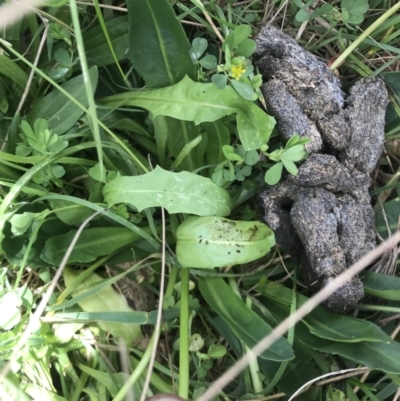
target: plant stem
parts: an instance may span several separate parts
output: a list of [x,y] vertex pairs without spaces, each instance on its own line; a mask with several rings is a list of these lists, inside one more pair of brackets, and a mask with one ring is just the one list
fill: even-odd
[[87,63],[80,25],[79,16],[76,0],[70,0],[70,5],[71,15],[75,33],[77,46],[82,72],[88,103],[88,116],[89,124],[92,130],[93,137],[96,143],[97,152],[101,178],[105,183],[105,171],[103,161],[103,150],[102,150],[100,133],[94,98],[94,92],[93,90]]
[[398,10],[400,9],[400,2],[398,2],[388,10],[372,24],[340,55],[332,64],[329,68],[334,71],[358,46],[361,42],[365,39],[387,19]]
[[188,399],[189,391],[189,271],[191,271],[187,268],[181,270],[181,286],[180,309],[180,331],[179,354],[179,378],[178,395],[184,399]]
[[128,393],[132,387],[137,381],[145,370],[150,360],[154,343],[157,339],[155,338],[155,334],[154,332],[144,354],[143,355],[140,361],[131,375],[117,394],[112,401],[123,401]]

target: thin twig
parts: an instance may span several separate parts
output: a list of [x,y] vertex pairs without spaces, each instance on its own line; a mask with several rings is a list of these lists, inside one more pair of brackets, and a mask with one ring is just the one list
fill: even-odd
[[[157,314],[157,319],[155,327],[154,337],[155,339],[151,356],[148,367],[146,378],[142,391],[140,401],[145,401],[151,378],[155,360],[157,353],[157,349],[161,331],[161,324],[163,309],[163,304],[165,281],[166,252],[166,234],[165,213],[165,209],[161,207],[162,229],[162,238],[161,261],[161,270],[160,285],[159,302]],[[149,163],[151,167],[151,162],[149,159]]]
[[315,378],[309,381],[303,385],[290,397],[288,401],[292,401],[306,389],[307,389],[314,383],[318,381],[322,378],[340,375],[346,374],[353,373],[356,371],[360,374],[360,369],[364,371],[365,369],[370,370],[367,368],[354,368],[350,369],[347,369],[328,373]]

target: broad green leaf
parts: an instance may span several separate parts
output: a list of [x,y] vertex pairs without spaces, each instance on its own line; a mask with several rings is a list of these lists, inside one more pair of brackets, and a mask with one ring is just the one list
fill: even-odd
[[224,216],[230,214],[230,199],[228,193],[223,189],[214,184],[209,178],[202,177],[189,172],[184,172],[176,173],[164,170],[158,166],[152,172],[140,176],[130,177],[125,177],[119,176],[105,185],[103,193],[106,203],[111,206],[117,203],[127,203],[132,205],[140,211],[150,207],[163,207],[167,209],[169,213],[188,213],[203,216],[215,215]]
[[223,89],[219,89],[213,84],[195,83],[188,77],[186,77],[176,85],[164,88],[145,91],[137,91],[124,93],[101,99],[101,103],[110,107],[118,107],[124,105],[142,107],[152,112],[154,116],[163,115],[187,121],[192,121],[196,124],[215,121],[225,116],[236,113],[238,133],[245,150],[257,149],[267,142],[275,124],[274,118],[269,116],[251,101],[246,101],[232,88],[228,86]]
[[[105,39],[101,25],[98,24],[93,28],[86,31],[82,35],[84,43],[86,55],[89,61],[95,60],[102,65],[108,65],[114,63],[115,61],[108,45]],[[109,37],[118,61],[120,61],[126,58],[126,51],[128,47],[128,28],[129,30],[128,16],[121,16],[123,17],[118,17],[105,21],[106,26]]]
[[[251,348],[274,329],[257,314],[246,306],[243,302],[221,278],[203,279],[199,279],[199,288],[204,298],[217,315],[223,318],[239,339],[245,343],[247,347]],[[292,359],[294,355],[292,348],[285,338],[281,337],[265,351],[260,356],[260,358],[275,361],[283,361]]]
[[[373,323],[363,319],[359,319],[348,316],[338,315],[330,312],[321,306],[319,306],[308,314],[302,321],[308,328],[311,333],[321,338],[341,342],[356,343],[365,341],[376,342],[389,342],[390,338],[382,329]],[[292,290],[282,285],[272,285],[258,286],[257,291],[269,298],[281,304],[286,305],[288,314],[292,299]],[[301,294],[297,294],[297,302],[298,306],[303,305],[309,299]]]
[[[100,227],[98,228],[88,228],[83,231],[68,260],[68,263],[87,263],[97,259],[97,258],[111,253],[129,244],[141,239],[139,235],[124,227]],[[61,261],[70,245],[72,240],[76,233],[76,229],[65,234],[53,237],[47,240],[41,255],[42,259],[53,265],[58,265]]]
[[400,278],[376,273],[369,271],[363,271],[360,276],[364,285],[365,292],[383,299],[395,301],[400,301]]
[[[52,217],[43,222],[34,221],[32,226],[26,231],[23,234],[16,237],[11,233],[11,225],[7,223],[2,232],[4,236],[1,245],[7,259],[9,263],[15,266],[20,266],[26,256],[25,265],[28,265],[31,269],[48,265],[40,256],[46,241],[50,238],[65,233],[71,228],[56,218]],[[48,207],[43,203],[37,203],[31,204],[27,203],[17,212],[22,213],[26,212],[37,213],[41,213]],[[35,229],[37,224],[41,225],[35,241],[34,242],[31,248],[28,256],[26,255],[30,241],[35,238],[32,235],[32,230]]]
[[256,260],[268,253],[270,249],[275,243],[274,234],[265,224],[258,222],[232,221],[224,218],[207,216],[208,217],[189,217],[178,227],[177,236],[176,254],[179,262],[183,267],[190,267],[211,269],[217,267],[222,267],[246,263]]
[[[27,120],[32,126],[38,118],[48,119],[48,126],[55,134],[60,135],[69,130],[79,119],[83,112],[79,107],[63,94],[55,89],[44,97],[40,99],[38,103],[34,106],[27,116]],[[79,75],[62,85],[62,88],[85,107],[87,107],[88,103],[83,75]],[[96,89],[98,77],[98,71],[96,67],[92,67],[89,71],[89,74],[93,89]]]
[[280,179],[282,175],[283,166],[282,162],[279,162],[267,170],[267,171],[264,178],[266,183],[269,185],[274,185],[279,182]]
[[128,8],[129,22],[129,49],[127,55],[133,66],[144,79],[148,87],[157,88],[169,86],[178,82],[187,75],[195,79],[195,67],[189,55],[190,44],[186,37],[185,33],[172,8],[167,0],[128,0],[126,3]]
[[358,364],[362,364],[372,369],[380,370],[387,373],[400,374],[400,358],[397,357],[400,353],[400,343],[391,340],[389,343],[365,342],[357,343],[349,345],[344,343],[332,343],[324,345],[309,344],[310,347],[326,353],[341,355],[342,357],[350,359]]
[[[17,85],[22,89],[25,89],[28,80],[28,76],[25,71],[20,68],[18,64],[9,57],[3,54],[0,54],[0,73],[8,77]],[[35,90],[35,85],[30,87],[30,91],[32,94]]]
[[[132,312],[123,296],[114,290],[111,285],[98,292],[78,302],[83,311],[88,312]],[[124,337],[127,344],[138,338],[142,337],[140,325],[132,324],[113,323],[109,322],[99,321],[98,324],[102,329],[112,334],[116,338]],[[72,298],[76,297],[90,289],[90,287],[104,280],[99,276],[93,273],[89,277],[82,282],[78,287],[73,289]],[[67,267],[63,273],[64,281],[67,289],[74,286],[74,282],[82,272],[76,271]]]
[[377,211],[375,217],[375,222],[378,233],[385,239],[389,237],[389,233],[387,232],[393,233],[397,230],[399,222],[400,210],[400,198],[396,198],[384,203],[383,207],[384,211],[380,207]]

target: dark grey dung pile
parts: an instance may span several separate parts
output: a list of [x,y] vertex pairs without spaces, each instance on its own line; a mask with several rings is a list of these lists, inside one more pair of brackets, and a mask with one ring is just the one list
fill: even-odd
[[[260,194],[260,199],[265,212],[265,221],[274,230],[277,242],[286,249],[293,258],[301,261],[306,282],[311,290],[316,291],[375,247],[374,216],[368,191],[371,171],[375,168],[383,150],[384,136],[384,119],[388,96],[383,81],[377,78],[360,79],[350,90],[347,98],[341,90],[339,81],[328,68],[311,54],[298,45],[294,39],[267,24],[257,36],[256,64],[263,75],[264,83],[262,90],[265,97],[269,113],[275,117],[282,137],[287,140],[295,134],[308,137],[312,140],[306,146],[310,156],[300,167],[298,176],[289,176],[283,181]],[[340,313],[344,313],[356,305],[363,296],[363,287],[359,278],[355,277],[336,292],[326,301],[326,307]]]

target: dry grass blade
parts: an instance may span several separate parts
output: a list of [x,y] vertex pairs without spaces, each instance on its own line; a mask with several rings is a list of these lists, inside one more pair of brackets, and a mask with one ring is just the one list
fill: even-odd
[[294,325],[331,295],[347,281],[360,272],[377,258],[385,252],[396,246],[400,239],[400,230],[394,236],[386,241],[370,252],[344,272],[334,279],[325,287],[311,298],[296,311],[296,313],[290,316],[283,321],[268,335],[240,359],[217,380],[211,386],[208,390],[197,399],[197,401],[209,401],[216,395],[253,360],[275,342],[278,338],[286,333],[288,329]]

